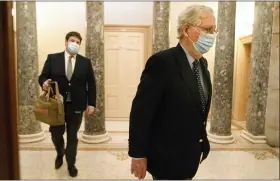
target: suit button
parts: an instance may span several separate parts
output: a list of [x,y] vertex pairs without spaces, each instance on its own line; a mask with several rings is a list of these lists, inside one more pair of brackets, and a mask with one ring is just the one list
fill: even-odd
[[71,86],[71,83],[69,83],[69,86]]

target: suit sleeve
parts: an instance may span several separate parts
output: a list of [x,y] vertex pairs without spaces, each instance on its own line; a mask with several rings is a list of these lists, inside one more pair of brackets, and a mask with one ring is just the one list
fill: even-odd
[[132,103],[132,106],[130,114],[129,131],[129,149],[128,153],[130,157],[137,158],[143,158],[147,156],[147,150],[149,138],[150,129],[159,104],[160,104],[164,89],[164,63],[158,56],[154,55],[147,61],[144,71],[143,71],[141,76],[140,83],[137,90],[136,95]]
[[43,83],[50,78],[50,72],[51,66],[50,61],[51,61],[50,59],[50,55],[48,55],[47,58],[47,60],[46,60],[41,73],[38,80],[41,87],[43,87]]
[[96,107],[96,82],[94,72],[92,67],[91,60],[88,59],[88,71],[87,78],[88,94],[88,105],[91,106]]

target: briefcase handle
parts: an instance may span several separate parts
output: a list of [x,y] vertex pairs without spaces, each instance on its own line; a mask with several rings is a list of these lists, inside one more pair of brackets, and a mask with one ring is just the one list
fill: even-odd
[[[60,97],[59,98],[60,94],[58,84],[56,81],[51,81],[50,84],[55,84],[55,98],[57,99],[58,103],[58,104],[62,105],[62,103]],[[49,100],[50,93],[51,91],[53,92],[52,88],[50,85],[48,88],[47,96],[47,100]],[[62,113],[63,110],[62,110],[60,106],[58,106],[58,112],[61,113]]]
[[51,81],[50,84],[55,84],[55,97],[56,95],[58,99],[60,94],[59,90],[58,83],[55,81]]

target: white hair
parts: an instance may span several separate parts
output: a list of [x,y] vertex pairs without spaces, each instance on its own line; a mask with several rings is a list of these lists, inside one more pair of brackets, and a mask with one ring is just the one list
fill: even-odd
[[177,33],[177,38],[180,39],[183,37],[183,29],[184,25],[189,24],[189,25],[198,26],[201,24],[201,20],[200,18],[210,13],[214,14],[213,9],[204,5],[189,5],[185,10],[181,12],[178,18]]

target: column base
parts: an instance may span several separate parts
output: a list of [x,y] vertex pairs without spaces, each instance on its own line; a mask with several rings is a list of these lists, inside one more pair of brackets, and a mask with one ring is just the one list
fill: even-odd
[[43,130],[40,132],[35,134],[21,135],[19,133],[18,137],[19,135],[19,143],[29,143],[38,142],[44,140],[46,138],[45,133]]
[[240,136],[247,140],[248,141],[252,142],[250,143],[259,144],[265,144],[266,142],[266,136],[255,136],[247,131],[246,130],[242,130],[242,132]]
[[235,142],[235,140],[233,136],[233,135],[226,136],[222,136],[216,135],[213,134],[208,131],[207,134],[207,135],[209,142],[220,144],[231,144]]
[[107,131],[103,134],[99,135],[87,135],[83,133],[82,134],[81,138],[80,139],[83,143],[94,144],[102,143],[107,141],[111,138],[110,137]]

